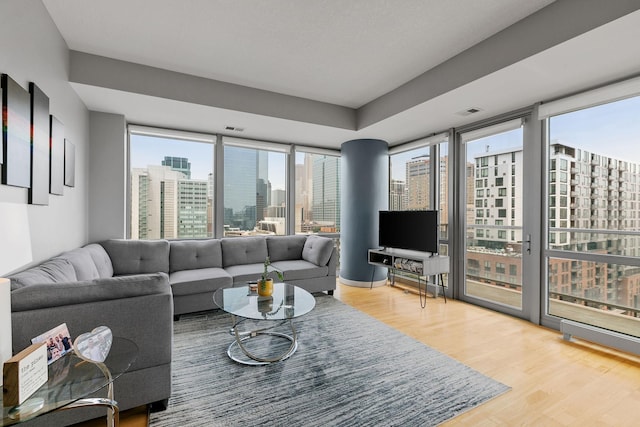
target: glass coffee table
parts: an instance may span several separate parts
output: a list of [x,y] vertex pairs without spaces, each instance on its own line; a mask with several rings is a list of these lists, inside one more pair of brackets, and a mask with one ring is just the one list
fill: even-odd
[[[315,298],[310,293],[303,289],[287,283],[274,283],[272,297],[261,297],[247,286],[219,289],[213,294],[214,303],[224,311],[232,315],[232,326],[230,332],[236,339],[229,345],[227,353],[230,358],[239,363],[249,365],[264,365],[284,360],[291,356],[297,349],[297,335],[292,320],[310,312],[315,306]],[[273,329],[286,324],[290,327],[290,333],[277,332]],[[268,342],[263,342],[259,345],[252,345],[252,341],[258,342],[257,338]],[[274,354],[258,355],[256,352],[265,352]]]
[[[88,362],[78,357],[72,352],[59,359],[48,366],[48,381],[24,402],[20,405],[15,407],[2,407],[3,412],[0,426],[8,426],[21,423],[54,411],[71,409],[80,407],[99,406],[108,408],[107,416],[108,424],[112,426],[117,426],[119,421],[119,410],[113,394],[113,381],[127,371],[138,355],[138,346],[133,342],[124,338],[114,337],[110,351],[106,359],[103,363]],[[107,386],[107,398],[88,397]],[[0,395],[0,406],[3,399]]]

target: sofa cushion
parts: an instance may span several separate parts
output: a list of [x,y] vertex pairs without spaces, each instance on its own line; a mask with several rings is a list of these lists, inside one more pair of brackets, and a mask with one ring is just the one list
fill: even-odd
[[230,238],[225,238],[221,239],[223,268],[226,268],[230,266],[234,266],[248,264],[263,263],[268,255],[266,239],[263,237],[234,237]]
[[83,281],[96,279],[100,277],[96,266],[88,250],[82,248],[78,248],[71,251],[63,253],[59,258],[67,259],[73,265],[76,275],[78,281]]
[[298,260],[302,258],[302,251],[307,238],[305,235],[292,235],[288,236],[266,236],[268,254],[271,262],[283,260]]
[[138,274],[164,272],[169,273],[169,242],[166,240],[138,240],[110,239],[100,243],[104,248],[108,254],[112,262],[114,275]]
[[111,260],[109,256],[101,244],[93,243],[85,246],[84,247],[89,253],[96,267],[98,274],[100,278],[107,278],[113,276],[113,266]]
[[293,280],[312,279],[329,275],[328,274],[328,266],[320,266],[304,260],[286,260],[282,261],[273,262],[272,266],[282,272],[284,277],[284,281]]
[[205,239],[203,240],[184,240],[170,241],[170,252],[169,256],[170,272],[185,270],[212,268],[222,268],[222,256],[220,240],[216,239]]
[[219,268],[204,268],[200,269],[186,270],[174,272],[169,275],[169,280],[174,296],[195,294],[211,292],[223,287],[231,287],[233,283],[232,277],[223,269]]
[[37,266],[10,276],[11,284],[11,289],[14,290],[32,285],[58,283],[63,282],[72,282],[77,281],[76,271],[69,259],[57,257],[49,260]]
[[[264,269],[264,263],[257,263],[255,264],[245,264],[225,267],[225,271],[233,278],[233,284],[244,284],[248,281],[256,281],[260,279]],[[276,281],[278,280],[276,273],[270,270],[268,276]]]
[[302,259],[313,263],[319,266],[325,266],[330,259],[334,248],[334,244],[332,239],[315,235],[309,235],[305,243],[302,253]]

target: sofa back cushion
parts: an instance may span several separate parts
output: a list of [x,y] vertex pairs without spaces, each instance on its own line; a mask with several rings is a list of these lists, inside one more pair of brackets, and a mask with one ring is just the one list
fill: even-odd
[[14,290],[24,287],[33,285],[54,283],[73,282],[77,280],[76,272],[71,262],[67,258],[55,257],[39,265],[13,275],[9,276],[11,283],[11,289]]
[[91,280],[99,278],[99,274],[96,266],[88,250],[84,248],[79,248],[66,252],[60,255],[59,258],[67,259],[72,265],[75,271],[77,280],[82,281],[87,280]]
[[169,258],[170,266],[170,272],[207,268],[222,268],[222,253],[220,239],[205,239],[203,240],[182,240],[170,241],[170,253]]
[[271,262],[286,260],[298,260],[302,259],[302,253],[307,237],[303,235],[289,235],[285,236],[266,236],[268,255]]
[[225,238],[221,239],[223,268],[234,265],[239,265],[259,263],[263,263],[268,255],[266,239],[263,237],[234,237],[232,238]]
[[[111,260],[109,256],[101,244],[93,243],[85,246],[83,249],[86,249],[93,261],[98,273],[98,278],[107,278],[113,276],[113,266]],[[77,278],[81,281],[83,279]]]
[[111,260],[113,267],[114,275],[139,274],[163,272],[168,274],[169,270],[169,242],[166,240],[140,240],[110,239],[100,243],[104,248]]
[[302,259],[303,259],[319,266],[323,266],[327,264],[331,257],[334,246],[333,240],[329,238],[315,235],[309,235],[305,243],[302,253]]

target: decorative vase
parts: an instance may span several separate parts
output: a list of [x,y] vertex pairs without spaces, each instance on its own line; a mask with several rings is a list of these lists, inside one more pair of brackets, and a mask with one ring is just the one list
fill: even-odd
[[260,280],[258,282],[258,295],[261,296],[271,296],[273,292],[273,279],[267,279],[266,281]]

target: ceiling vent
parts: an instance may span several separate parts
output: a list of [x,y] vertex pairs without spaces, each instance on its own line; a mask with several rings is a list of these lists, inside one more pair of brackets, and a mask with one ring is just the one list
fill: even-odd
[[462,116],[466,116],[480,112],[482,109],[475,107],[471,107],[464,110],[457,113],[457,114]]

